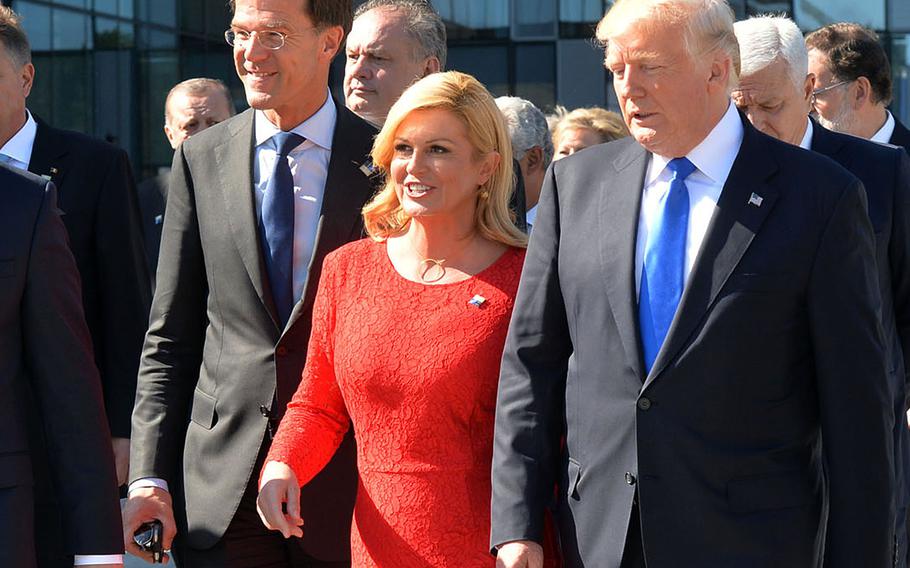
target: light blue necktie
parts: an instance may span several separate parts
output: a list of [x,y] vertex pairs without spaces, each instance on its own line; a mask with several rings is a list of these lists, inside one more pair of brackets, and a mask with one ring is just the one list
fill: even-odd
[[665,339],[677,309],[685,283],[685,266],[687,231],[689,212],[689,197],[687,188],[684,180],[697,168],[686,158],[675,158],[668,163],[667,168],[672,174],[669,190],[664,197],[661,210],[649,232],[644,258],[639,299],[639,313],[645,368],[649,373]]
[[304,137],[294,133],[278,132],[267,143],[277,153],[272,174],[269,178],[262,203],[261,222],[263,252],[269,280],[279,319],[282,326],[286,325],[294,304],[293,297],[292,266],[294,238],[294,182],[287,155],[305,141]]

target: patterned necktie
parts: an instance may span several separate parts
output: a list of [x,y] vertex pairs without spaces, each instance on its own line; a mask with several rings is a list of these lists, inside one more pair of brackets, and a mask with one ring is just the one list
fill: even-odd
[[294,235],[294,182],[288,159],[289,152],[304,142],[305,138],[295,133],[281,132],[272,137],[268,142],[269,147],[274,149],[277,153],[272,173],[268,181],[262,204],[262,244],[266,267],[281,326],[286,325],[294,304],[293,297],[292,266]]
[[649,233],[644,259],[639,300],[639,312],[645,367],[649,373],[665,339],[677,309],[685,283],[685,265],[689,204],[688,191],[684,180],[697,168],[686,158],[677,158],[670,161],[667,167],[672,174],[669,190],[664,197],[662,207]]

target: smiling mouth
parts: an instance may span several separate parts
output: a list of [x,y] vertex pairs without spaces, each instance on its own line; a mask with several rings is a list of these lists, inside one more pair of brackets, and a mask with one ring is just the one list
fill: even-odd
[[427,185],[414,183],[412,184],[406,184],[405,186],[406,192],[408,196],[414,198],[418,198],[423,196],[433,189],[433,188]]

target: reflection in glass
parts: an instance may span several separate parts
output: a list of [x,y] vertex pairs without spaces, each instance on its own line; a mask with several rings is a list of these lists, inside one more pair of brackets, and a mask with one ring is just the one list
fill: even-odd
[[51,49],[51,39],[52,35],[51,28],[51,12],[50,8],[32,3],[32,2],[16,2],[16,10],[22,18],[22,25],[28,37],[33,52],[48,51]]
[[92,45],[92,38],[90,32],[90,17],[86,14],[66,10],[54,9],[53,14],[53,49],[58,50],[75,50],[90,49]]
[[[64,52],[53,54],[50,67],[52,92],[51,97],[53,112],[47,120],[57,127],[91,134],[93,125],[92,98],[92,80],[93,74],[88,52]],[[29,101],[30,107],[32,102],[30,97]]]
[[509,0],[438,0],[433,3],[440,15],[447,24],[448,39],[480,39],[507,38],[509,31]]
[[898,119],[905,124],[910,123],[910,35],[893,36],[891,55],[891,61],[894,90],[894,99],[891,106],[891,110]]
[[885,0],[864,0],[860,2],[853,0],[794,0],[794,18],[801,28],[805,30],[813,30],[828,24],[838,22],[855,22],[876,29],[883,29],[885,25]]

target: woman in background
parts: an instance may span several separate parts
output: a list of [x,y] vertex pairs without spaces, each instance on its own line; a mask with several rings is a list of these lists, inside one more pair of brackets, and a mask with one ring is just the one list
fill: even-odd
[[555,150],[554,160],[560,159],[587,147],[619,139],[630,135],[622,118],[619,114],[597,107],[589,107],[576,109],[570,112],[556,113],[559,115],[552,129],[552,137]]

